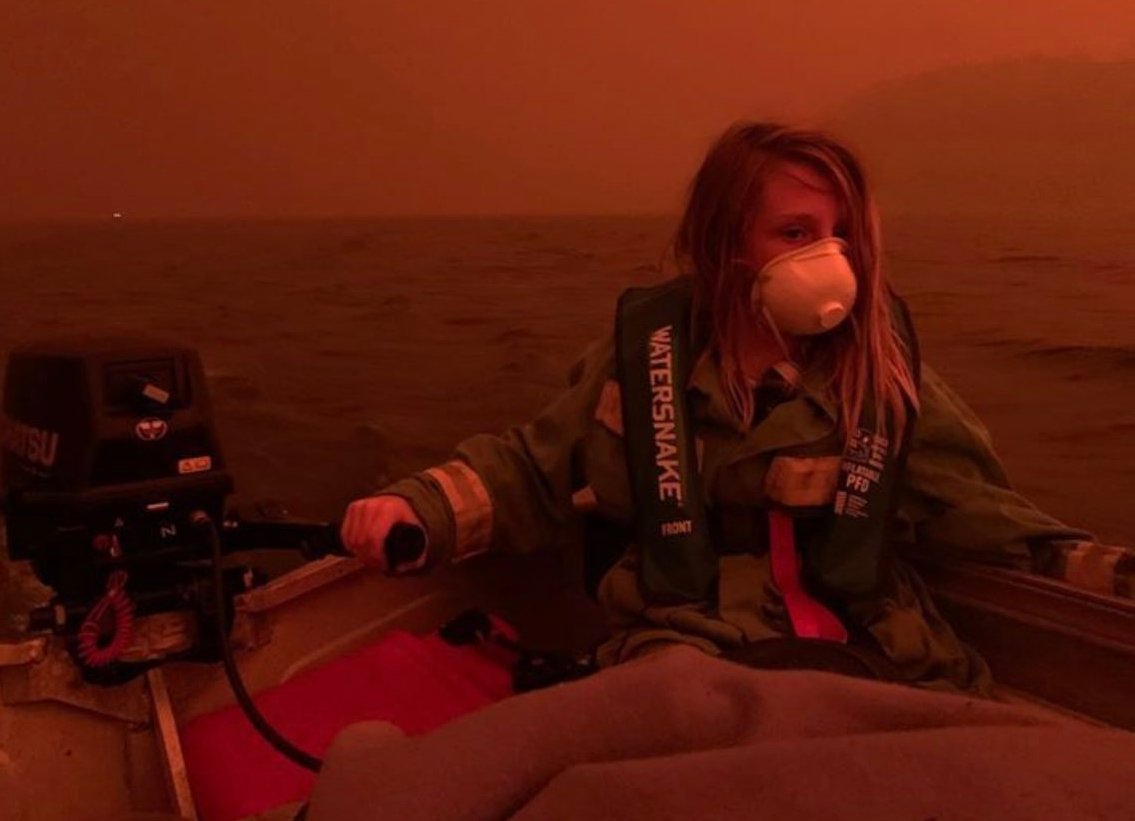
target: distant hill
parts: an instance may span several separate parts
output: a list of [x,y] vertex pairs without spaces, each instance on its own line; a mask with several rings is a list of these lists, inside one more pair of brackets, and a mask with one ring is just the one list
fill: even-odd
[[1113,62],[1039,58],[942,69],[882,84],[854,98],[829,118],[826,124],[858,145],[869,165],[884,204],[894,210],[934,213],[955,211],[1069,213],[1135,220],[1135,61]]

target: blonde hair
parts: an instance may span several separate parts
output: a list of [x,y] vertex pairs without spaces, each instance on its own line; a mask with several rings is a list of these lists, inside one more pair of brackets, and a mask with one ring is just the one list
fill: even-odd
[[749,277],[743,275],[735,261],[744,255],[748,229],[759,206],[764,173],[772,161],[800,162],[818,171],[830,182],[846,213],[849,260],[858,282],[858,294],[849,319],[828,333],[802,339],[803,363],[823,361],[832,373],[829,388],[839,402],[839,419],[845,439],[853,434],[868,394],[876,407],[876,430],[881,428],[890,410],[892,444],[900,442],[907,420],[905,398],[918,408],[917,389],[908,363],[909,351],[894,322],[890,287],[882,269],[881,233],[878,214],[861,163],[847,146],[825,133],[768,122],[735,123],[712,145],[691,184],[684,213],[672,243],[671,253],[681,269],[694,278],[694,335],[719,362],[724,391],[747,428],[755,415],[753,395],[742,370],[740,344],[742,323],[751,321],[748,304]]

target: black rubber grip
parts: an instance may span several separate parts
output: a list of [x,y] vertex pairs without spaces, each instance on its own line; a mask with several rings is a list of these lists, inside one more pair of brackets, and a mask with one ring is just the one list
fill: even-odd
[[403,565],[412,564],[418,561],[424,553],[426,548],[426,540],[425,531],[418,526],[402,522],[393,524],[384,541],[384,553],[389,569],[395,569]]
[[[354,556],[341,542],[341,522],[315,522],[285,519],[243,519],[233,516],[224,522],[222,536],[224,551],[229,552],[258,549],[295,549],[300,551],[307,560],[312,561],[331,555],[349,557]],[[426,550],[426,535],[424,530],[416,525],[399,521],[391,527],[384,541],[383,550],[389,569],[418,562]]]

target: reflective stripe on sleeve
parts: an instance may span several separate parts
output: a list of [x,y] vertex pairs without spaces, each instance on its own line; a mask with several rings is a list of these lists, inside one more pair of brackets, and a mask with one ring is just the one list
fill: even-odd
[[607,380],[603,387],[595,413],[595,419],[612,432],[620,436],[624,433],[622,414],[620,385],[614,380]]
[[1123,548],[1107,546],[1091,542],[1078,542],[1066,553],[1065,580],[1072,585],[1088,590],[1106,595],[1116,595],[1116,565],[1127,554]]
[[459,561],[488,550],[492,536],[493,514],[491,499],[483,482],[476,472],[464,462],[454,460],[426,470],[425,474],[434,480],[442,490],[453,513],[456,527],[453,561]]

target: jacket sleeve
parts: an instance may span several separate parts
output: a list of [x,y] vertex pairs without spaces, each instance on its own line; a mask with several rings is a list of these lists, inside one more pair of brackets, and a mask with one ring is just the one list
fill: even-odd
[[582,442],[593,418],[604,382],[614,372],[614,354],[610,339],[592,344],[571,370],[568,390],[551,402],[534,420],[498,435],[477,434],[461,442],[447,462],[401,480],[377,492],[402,496],[409,502],[425,525],[432,560],[461,560],[486,551],[529,552],[563,545],[576,536],[578,521],[572,496],[584,486],[581,463]]
[[923,366],[920,397],[921,409],[912,438],[904,484],[900,492],[900,521],[913,529],[913,540],[919,549],[1023,569],[1035,569],[1049,544],[1092,542],[1090,533],[1068,526],[1047,515],[1014,490],[993,448],[988,431],[975,414],[933,369]]

